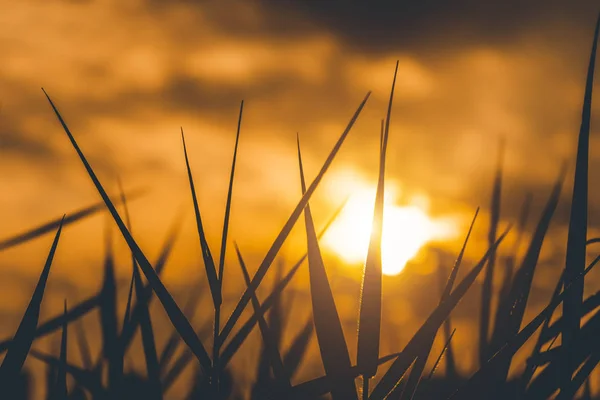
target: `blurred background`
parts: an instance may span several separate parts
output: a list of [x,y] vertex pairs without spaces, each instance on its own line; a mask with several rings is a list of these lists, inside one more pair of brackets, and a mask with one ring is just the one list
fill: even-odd
[[[501,228],[517,221],[523,200],[532,195],[530,223],[522,233],[515,229],[499,252],[500,259],[513,251],[516,236],[528,237],[564,161],[569,167],[565,188],[540,260],[527,312],[533,314],[547,302],[563,266],[573,169],[583,92],[597,2],[531,1],[484,2],[468,0],[368,6],[338,1],[233,1],[225,7],[221,2],[133,0],[0,1],[0,234],[4,238],[101,200],[42,94],[41,86],[50,94],[106,188],[116,194],[119,177],[127,190],[148,189],[144,196],[130,202],[134,236],[151,260],[156,258],[171,222],[183,207],[186,221],[164,275],[166,284],[180,300],[204,274],[187,180],[180,130],[184,129],[201,211],[213,254],[218,254],[226,194],[240,103],[245,101],[232,206],[230,242],[237,241],[253,273],[301,195],[296,153],[296,132],[300,135],[307,179],[312,180],[367,90],[373,94],[310,204],[319,227],[346,198],[347,206],[321,242],[351,352],[355,351],[357,302],[372,213],[379,154],[380,121],[385,115],[396,59],[399,65],[388,150],[384,236],[384,353],[398,351],[439,300],[436,270],[452,266],[477,205],[482,207],[466,256],[468,268],[486,251],[493,177],[504,140]],[[99,288],[102,277],[103,239],[106,229],[114,229],[120,297],[125,302],[131,268],[127,249],[109,218],[101,213],[63,231],[42,310],[42,320],[59,312],[64,298],[74,304]],[[14,332],[41,270],[52,237],[48,236],[0,253],[0,333],[9,338]],[[458,366],[465,374],[477,365],[476,342],[480,286],[474,286],[453,315]],[[289,316],[289,341],[308,318],[307,270],[303,267],[290,292],[296,293]],[[232,307],[245,286],[231,244],[226,259],[225,288]],[[288,267],[307,251],[303,224],[298,224],[278,258]],[[600,234],[600,187],[590,185],[590,238]],[[598,179],[600,157],[596,112],[592,120],[590,183]],[[164,340],[171,328],[159,305],[155,303],[157,340]],[[318,358],[304,362],[302,378],[318,377],[322,371]],[[256,358],[256,350],[249,346],[235,363],[241,372]],[[585,290],[597,291],[600,273],[591,271]],[[53,346],[59,337],[50,336],[37,345]],[[271,272],[260,293],[269,293]],[[502,262],[495,283],[501,283]],[[201,306],[195,316],[203,322]],[[210,312],[209,295],[203,301]]]

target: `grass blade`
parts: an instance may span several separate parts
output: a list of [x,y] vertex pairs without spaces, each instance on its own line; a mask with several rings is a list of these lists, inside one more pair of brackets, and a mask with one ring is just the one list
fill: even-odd
[[[219,288],[219,293],[221,293],[223,288],[224,269],[224,265],[226,253],[226,248],[229,224],[233,187],[236,162],[243,112],[244,101],[242,99],[240,107],[234,150],[227,197],[225,211],[221,243],[221,249],[219,259],[218,274],[217,276]],[[221,319],[221,303],[215,305],[215,314],[213,334],[213,356],[214,378],[218,383],[220,373],[220,363],[219,356],[220,354],[219,339]]]
[[[480,365],[484,364],[488,358],[489,347],[488,338],[489,327],[491,311],[491,305],[493,293],[493,283],[496,252],[494,251],[490,256],[485,271],[484,279],[482,287],[482,298],[480,319],[479,332],[479,357]],[[502,175],[504,152],[504,142],[502,141],[500,146],[494,182],[491,206],[491,218],[488,239],[489,247],[496,241],[497,229],[500,219],[501,194],[502,188]]]
[[[357,364],[362,373],[366,385],[368,385],[368,379],[376,375],[378,364],[381,323],[382,279],[381,252],[381,241],[383,221],[384,193],[385,160],[391,115],[391,111],[398,66],[397,61],[391,89],[384,135],[381,147],[379,169],[379,173],[370,241],[364,269],[361,290],[358,329]],[[369,394],[365,393],[363,397]]]
[[[84,327],[81,322],[74,323],[76,337],[81,359],[83,365],[86,370],[92,370],[94,366],[93,367],[93,363],[89,343],[86,336],[85,332]],[[68,323],[66,318],[64,318],[64,324],[66,327]]]
[[34,339],[40,311],[40,307],[43,297],[50,270],[63,226],[61,220],[45,264],[35,289],[28,306],[0,367],[0,383],[7,386],[18,377]]
[[586,82],[581,123],[578,140],[576,164],[567,245],[564,282],[565,286],[574,285],[565,299],[563,306],[563,317],[564,323],[562,333],[563,352],[561,374],[561,392],[568,390],[574,369],[570,362],[570,358],[568,350],[570,346],[575,344],[580,325],[581,309],[583,298],[584,279],[578,279],[575,284],[575,279],[584,270],[586,259],[586,250],[588,207],[588,170],[590,126],[594,75],[597,44],[600,27],[600,15],[596,23]]
[[[332,392],[332,399],[357,399],[354,381],[346,378],[351,367],[351,362],[342,326],[331,289],[321,254],[309,204],[304,208],[307,241],[310,289],[314,324],[322,361],[326,374],[335,382]],[[299,165],[302,194],[306,192],[306,186],[303,169],[299,138],[297,140]]]
[[245,291],[225,325],[220,335],[222,343],[231,332],[246,306],[250,300],[251,292],[256,291],[258,287],[283,244],[315,190],[333,161],[340,148],[370,96],[370,91],[362,101],[352,117],[344,131],[334,146],[323,165],[320,171],[305,193],[302,197],[287,221],[279,233],[265,256],[252,280],[251,285]]
[[202,367],[205,371],[210,371],[212,367],[210,358],[204,347],[191,326],[179,308],[140,248],[126,227],[116,209],[78,145],[55,105],[45,91],[44,92],[64,130],[77,153],[90,177],[118,226],[129,247],[134,254],[138,263],[150,285],[161,302],[174,327],[179,331],[183,339],[201,363]]

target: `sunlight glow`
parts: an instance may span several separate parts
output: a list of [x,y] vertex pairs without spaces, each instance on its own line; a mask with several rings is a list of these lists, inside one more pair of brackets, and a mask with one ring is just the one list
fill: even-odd
[[[390,188],[385,191],[384,202],[383,233],[382,240],[382,272],[386,275],[397,275],[403,270],[407,263],[417,255],[423,246],[430,242],[448,239],[454,236],[455,228],[449,221],[431,218],[428,214],[429,200],[422,195],[412,198],[409,204],[402,206],[395,204],[395,193],[394,188]],[[368,250],[372,225],[376,188],[365,185],[351,195],[346,205],[336,221],[332,225],[323,239],[324,245],[335,253],[348,263],[364,263]]]

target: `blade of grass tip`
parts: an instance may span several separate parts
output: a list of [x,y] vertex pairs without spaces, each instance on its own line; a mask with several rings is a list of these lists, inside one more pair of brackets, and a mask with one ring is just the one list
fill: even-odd
[[[0,240],[0,251],[2,251],[17,246],[42,236],[57,229],[63,219],[57,218],[28,230],[4,239]],[[68,226],[95,214],[104,209],[104,203],[98,203],[68,214],[64,219],[63,224],[64,227]],[[137,198],[141,196],[145,191],[137,190],[131,194]]]
[[304,208],[330,166],[370,96],[370,92],[368,92],[353,115],[345,129],[332,149],[319,172],[299,202],[272,244],[270,248],[265,256],[252,280],[251,285],[252,289],[247,288],[226,323],[220,335],[221,343],[226,339],[239,319],[243,311],[250,300],[250,296],[251,290],[256,291],[259,285],[266,274],[270,266],[301,214]]
[[427,377],[427,380],[431,380],[444,354],[449,348],[452,339],[456,331],[456,327],[451,333],[448,338],[434,365],[431,370]]
[[508,316],[512,307],[509,295],[513,284],[514,272],[518,251],[521,245],[523,234],[527,221],[529,213],[531,201],[531,195],[527,194],[522,206],[520,215],[517,226],[516,239],[510,254],[506,259],[505,270],[499,296],[498,304],[495,317],[494,328],[492,335],[491,344],[493,351],[497,351],[502,344],[502,335],[505,325],[505,320]]
[[104,277],[101,292],[102,301],[100,303],[100,317],[102,336],[102,357],[108,361],[108,377],[109,387],[111,391],[120,391],[123,374],[123,355],[118,345],[117,310],[117,293],[112,245],[111,227],[107,225],[105,231],[105,246]]
[[[378,365],[381,323],[382,279],[381,242],[384,206],[384,183],[386,152],[390,123],[394,90],[399,62],[397,61],[389,99],[385,130],[381,150],[379,166],[379,173],[370,241],[366,260],[364,268],[360,299],[358,327],[357,362],[365,381],[376,375]],[[364,398],[369,394],[363,394]]]
[[124,224],[113,203],[107,194],[74,138],[64,120],[56,107],[46,92],[44,92],[62,127],[67,135],[95,186],[101,196],[119,228],[128,245],[135,255],[136,259],[150,286],[154,291],[161,302],[170,320],[174,326],[180,333],[185,342],[191,349],[199,360],[204,371],[210,371],[212,367],[210,358],[204,347],[187,320],[166,288],[142,251]]
[[[58,369],[57,390],[58,398],[61,399],[66,400],[68,396],[67,379],[66,375],[67,355],[67,332],[68,326],[65,322],[63,325],[61,340],[60,359],[60,364]],[[67,302],[65,298],[64,305],[64,316],[67,312]]]
[[17,377],[21,370],[31,346],[35,336],[36,327],[39,319],[40,308],[53,259],[56,251],[63,225],[61,220],[45,264],[31,299],[17,330],[0,367],[0,386],[7,386]]
[[[254,313],[251,317],[239,330],[233,337],[222,352],[221,357],[222,368],[225,368],[228,363],[237,352],[257,323],[259,315],[264,315],[270,308],[273,304],[277,296],[281,294],[295,275],[299,268],[307,257],[305,253],[292,267],[273,291],[269,295],[262,304],[259,313]],[[318,240],[325,234],[331,225],[337,218],[347,203],[348,199],[347,197],[342,204],[337,208],[333,214],[327,221],[325,225],[318,234]]]
[[505,232],[499,237],[492,247],[488,249],[484,256],[480,261],[463,279],[452,292],[449,297],[436,308],[409,341],[403,350],[402,355],[395,360],[373,391],[371,395],[373,399],[380,399],[385,397],[397,384],[400,378],[403,376],[428,340],[439,328],[473,283],[486,264],[490,254],[503,240],[510,230],[510,225]]
[[[430,353],[436,337],[437,331],[430,336],[427,344],[424,345],[423,352],[417,358],[412,368],[405,385],[402,393],[400,393],[403,398],[405,396],[410,399],[413,399],[417,390]],[[449,277],[443,290],[442,295],[438,304],[440,304],[447,300],[451,293],[463,259],[466,248],[479,212],[479,208],[477,208],[458,256]],[[449,327],[449,317],[443,323]]]
[[[481,304],[479,334],[479,357],[480,365],[484,364],[488,358],[489,347],[488,338],[492,299],[493,293],[493,283],[496,252],[494,251],[490,256],[485,270],[481,296],[482,301]],[[503,137],[500,142],[491,203],[491,212],[490,227],[488,237],[488,242],[489,246],[496,241],[497,229],[500,219],[501,196],[502,188],[502,174],[505,142]]]
[[[69,311],[65,317],[61,312],[60,315],[52,318],[39,325],[35,331],[34,339],[38,339],[56,331],[56,330],[60,328],[65,320],[69,323],[73,322],[86,315],[97,307],[99,303],[99,296],[96,294],[81,302],[71,309]],[[11,339],[6,339],[0,342],[0,353],[7,351],[10,347],[13,341],[12,337]]]
[[[281,389],[291,387],[289,377],[284,367],[276,338],[272,331],[272,327],[268,326],[264,316],[260,315],[258,319],[259,327],[263,341],[263,344],[268,356],[273,373]],[[234,245],[236,254],[247,286],[251,282],[250,277],[238,246],[235,242]],[[252,293],[251,302],[256,314],[260,308],[260,304],[255,292]]]
[[[345,379],[351,367],[351,362],[340,318],[338,313],[321,254],[309,204],[304,208],[307,241],[310,289],[314,323],[322,361],[326,373],[335,383],[332,392],[332,399],[357,399],[356,390],[354,379]],[[297,147],[302,194],[306,192],[306,186],[303,168],[299,137],[297,135]]]
[[[143,298],[146,300],[142,303],[136,302],[131,313],[128,325],[124,326],[121,336],[121,341],[123,348],[123,352],[126,353],[128,348],[131,344],[137,327],[139,325],[143,309],[149,307],[154,292],[150,284],[144,285]],[[156,265],[155,272],[160,277],[171,253],[178,235],[182,227],[184,212],[179,212],[167,234],[164,244],[155,264]],[[132,272],[132,280],[133,278],[133,270]]]
[[[514,278],[514,283],[509,294],[510,303],[510,311],[503,320],[504,324],[499,337],[500,342],[497,344],[503,344],[511,337],[517,334],[521,326],[532,285],[535,272],[537,266],[543,243],[547,233],[555,211],[559,201],[563,183],[566,173],[566,165],[563,164],[559,177],[555,185],[544,209],[541,217],[535,230],[528,249],[522,263]],[[507,380],[510,364],[513,358],[507,358],[504,366],[494,374],[494,379],[501,378]]]
[[[181,341],[178,331],[174,330],[168,339],[159,356],[159,370],[161,374],[164,372],[166,367],[174,355]],[[202,292],[196,290],[192,290],[184,306],[183,310],[184,314],[190,316],[190,323],[191,321],[191,316],[193,312],[198,305]]]
[[[102,384],[95,373],[69,363],[64,366],[67,373],[73,377],[76,383],[88,390],[92,393],[94,399],[98,398],[99,399],[108,398],[106,391],[102,386]],[[59,369],[62,364],[61,360],[56,357],[46,354],[35,349],[31,349],[30,354],[33,357],[53,368]]]
[[[150,314],[147,306],[141,316],[140,327],[143,347],[149,383],[152,385],[156,398],[162,398],[162,390],[160,384],[160,376],[158,364],[158,358],[156,348],[155,339]],[[137,263],[134,263],[134,280],[136,295],[141,297],[143,290],[143,286]],[[143,302],[138,297],[141,305]]]
[[295,337],[290,347],[284,356],[283,363],[286,369],[288,375],[291,379],[296,374],[303,360],[305,359],[309,343],[313,333],[313,323],[312,319],[308,319],[304,326]]
[[[551,300],[549,304],[516,335],[513,337],[474,374],[465,385],[452,395],[449,399],[470,399],[474,396],[479,396],[483,386],[487,384],[489,378],[489,374],[493,374],[500,365],[504,362],[506,358],[511,357],[522,347],[544,322],[551,316],[554,311],[564,300],[573,286],[573,283],[564,289],[563,292]],[[600,260],[599,255],[575,280],[581,280]],[[555,379],[555,374],[552,379]],[[548,370],[547,367],[544,372]]]
[[[586,249],[588,209],[588,168],[590,124],[595,63],[598,37],[600,28],[600,14],[596,23],[587,76],[581,124],[578,141],[576,164],[567,243],[565,270],[565,286],[571,285],[576,277],[584,270],[586,258]],[[584,279],[579,279],[563,303],[563,317],[564,323],[562,332],[563,354],[562,370],[560,375],[561,385],[561,391],[568,389],[575,366],[571,365],[569,359],[569,347],[575,343],[580,324],[580,311],[583,298]]]
[[[91,370],[94,368],[90,349],[89,342],[88,342],[84,327],[81,322],[74,323],[75,332],[77,343],[79,349],[81,360],[83,365],[86,370]],[[65,325],[68,324],[66,317],[65,319]]]

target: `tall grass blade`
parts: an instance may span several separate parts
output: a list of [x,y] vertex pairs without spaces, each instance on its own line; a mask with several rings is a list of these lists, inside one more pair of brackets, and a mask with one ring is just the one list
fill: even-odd
[[370,92],[368,92],[350,120],[344,131],[334,146],[324,163],[320,171],[306,191],[278,235],[265,256],[252,280],[251,285],[245,291],[225,325],[220,335],[222,343],[231,332],[246,306],[250,300],[251,292],[256,290],[266,274],[270,266],[296,222],[300,216],[304,208],[330,166],[370,96]]
[[40,311],[40,307],[43,297],[50,270],[63,226],[61,220],[43,269],[31,299],[17,330],[0,367],[0,386],[9,386],[11,382],[18,377],[34,339]]
[[[482,288],[482,297],[479,331],[479,357],[480,365],[484,364],[488,357],[489,348],[488,337],[493,291],[493,286],[494,270],[497,252],[493,251],[488,260],[488,265],[486,266]],[[504,142],[502,141],[500,146],[494,182],[491,205],[491,213],[490,228],[488,238],[489,247],[496,241],[497,229],[500,219],[501,196],[502,186],[502,175],[504,152]]]
[[583,299],[584,279],[578,279],[575,284],[575,278],[581,274],[585,268],[588,210],[588,167],[590,126],[595,63],[600,25],[600,14],[596,23],[586,82],[581,123],[578,140],[576,164],[567,244],[564,282],[565,286],[574,285],[563,304],[563,317],[564,323],[562,333],[563,352],[561,374],[561,391],[568,390],[574,369],[570,362],[569,347],[575,344],[580,325],[581,309]]
[[380,154],[379,173],[370,241],[364,269],[361,289],[358,328],[357,363],[368,385],[368,379],[376,375],[378,364],[381,323],[382,280],[381,241],[383,221],[384,193],[385,160],[394,91],[398,67],[397,61],[391,89],[384,135]]
[[[332,399],[357,399],[355,385],[353,379],[345,379],[351,367],[350,358],[340,318],[338,313],[321,254],[309,204],[304,209],[307,241],[310,288],[314,324],[322,361],[326,374],[335,382],[332,394]],[[304,195],[306,187],[299,140],[298,136],[297,141],[300,176],[302,192]]]
[[[227,240],[229,224],[233,187],[236,161],[240,134],[243,111],[244,102],[242,99],[240,107],[234,150],[227,197],[225,211],[222,235],[217,278],[219,287],[219,294],[223,289],[224,267],[225,260]],[[220,372],[220,363],[219,356],[220,354],[219,339],[221,320],[221,303],[215,306],[215,312],[213,336],[213,356],[214,378],[218,383]]]
[[55,105],[45,91],[44,92],[57,117],[88,173],[90,177],[118,226],[129,247],[134,254],[139,265],[147,280],[161,302],[174,327],[179,331],[183,339],[201,363],[202,367],[205,371],[210,371],[212,367],[210,358],[204,347],[191,326],[179,308],[136,242],[127,229],[116,209],[78,145]]

